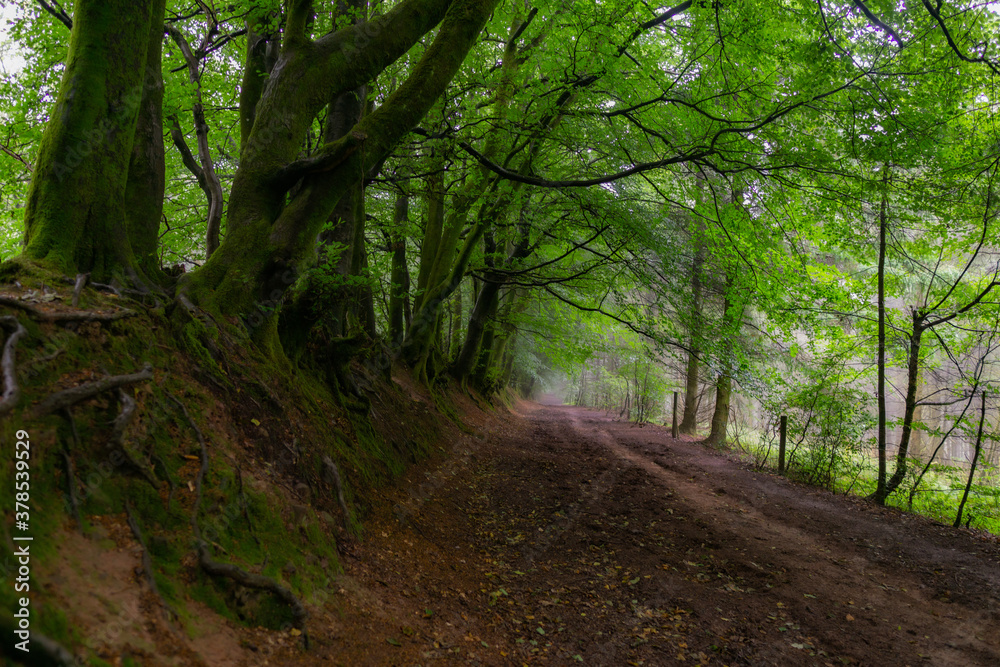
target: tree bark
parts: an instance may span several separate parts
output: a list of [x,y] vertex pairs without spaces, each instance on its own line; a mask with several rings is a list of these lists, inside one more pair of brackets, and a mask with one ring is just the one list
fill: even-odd
[[165,155],[163,135],[162,106],[164,87],[161,73],[163,22],[166,0],[154,0],[152,10],[147,44],[146,65],[147,76],[143,86],[143,95],[138,114],[126,185],[124,209],[130,244],[140,272],[155,282],[162,283],[165,277],[160,268],[159,253],[159,234],[165,191]]
[[[129,0],[80,0],[75,7],[69,51],[55,107],[43,134],[26,204],[24,257],[70,275],[89,271],[95,281],[107,282],[118,275],[142,285],[145,281],[134,254],[125,213],[126,190],[136,135],[136,127],[146,88],[158,86],[157,72],[150,74],[146,68],[153,25],[163,25],[162,3],[136,3]],[[152,91],[146,99],[152,102],[156,95]]]

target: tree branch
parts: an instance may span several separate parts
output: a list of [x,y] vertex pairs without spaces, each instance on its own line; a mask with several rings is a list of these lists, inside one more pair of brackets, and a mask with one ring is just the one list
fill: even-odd
[[279,169],[270,180],[273,186],[286,190],[302,177],[313,174],[331,171],[345,161],[362,146],[367,137],[363,131],[353,130],[337,141],[324,145],[315,156],[295,161]]
[[194,157],[187,143],[178,119],[175,114],[168,117],[171,122],[170,132],[173,143],[180,153],[183,164],[196,178],[202,190],[206,190],[206,185],[204,179],[204,172]]
[[940,27],[952,51],[962,60],[969,63],[981,63],[987,65],[995,74],[1000,74],[1000,68],[994,63],[986,59],[984,50],[984,55],[975,58],[971,58],[965,55],[959,48],[941,16],[940,11],[942,4],[941,0],[936,0],[936,6],[932,6],[929,0],[922,0],[924,6],[927,11]]
[[59,3],[54,0],[52,0],[51,4],[45,0],[37,0],[38,4],[47,12],[49,13],[62,23],[64,24],[66,28],[72,30],[73,24],[72,20]]
[[853,4],[877,27],[894,39],[899,47],[903,47],[903,41],[888,25],[883,22],[860,0],[852,0]]

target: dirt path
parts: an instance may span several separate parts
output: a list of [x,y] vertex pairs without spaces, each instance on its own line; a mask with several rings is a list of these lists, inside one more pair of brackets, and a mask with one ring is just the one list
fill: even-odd
[[334,602],[339,611],[312,619],[314,650],[304,657],[266,648],[248,664],[338,664],[350,665],[509,664],[674,665],[1000,665],[1000,546],[995,540],[795,484],[748,468],[693,443],[671,440],[668,430],[612,422],[599,413],[569,407],[536,405],[523,420],[507,423],[484,441],[472,439],[455,447],[458,454],[436,470],[415,470],[407,488],[388,501],[394,510],[370,528],[371,538],[352,547]]

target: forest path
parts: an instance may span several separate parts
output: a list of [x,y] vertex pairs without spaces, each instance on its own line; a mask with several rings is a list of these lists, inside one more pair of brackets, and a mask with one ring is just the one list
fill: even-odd
[[692,442],[670,439],[669,429],[615,422],[600,413],[572,407],[533,405],[522,419],[505,422],[485,441],[471,439],[436,469],[419,470],[393,501],[394,511],[370,527],[371,538],[352,546],[338,592],[344,599],[336,615],[318,615],[310,624],[317,648],[298,665],[324,658],[345,665],[509,664],[674,665],[1000,665],[1000,548],[996,540],[804,486],[758,471]]

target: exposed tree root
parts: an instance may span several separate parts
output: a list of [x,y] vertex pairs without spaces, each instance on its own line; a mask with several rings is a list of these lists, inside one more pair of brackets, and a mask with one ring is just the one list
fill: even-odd
[[90,273],[84,273],[82,274],[78,274],[75,281],[74,290],[71,303],[72,307],[77,308],[79,304],[80,297],[83,289],[87,284],[90,277]]
[[44,311],[24,301],[7,296],[0,296],[0,304],[25,311],[33,319],[45,322],[87,322],[91,321],[110,322],[134,316],[136,312],[128,310],[120,310],[113,313],[102,313],[90,311]]
[[206,443],[201,431],[194,422],[183,403],[168,393],[168,397],[179,407],[192,429],[196,433],[201,449],[201,464],[195,483],[195,500],[192,511],[191,522],[192,530],[196,540],[199,565],[208,575],[228,578],[246,587],[270,592],[288,604],[293,616],[293,626],[301,630],[305,648],[309,647],[308,634],[304,624],[309,612],[293,592],[268,577],[247,572],[236,565],[214,561],[208,552],[208,545],[202,537],[198,521],[202,496],[203,482],[209,463]]
[[113,424],[111,437],[109,443],[111,450],[118,449],[133,468],[155,489],[159,489],[159,481],[151,468],[139,461],[125,445],[125,432],[135,415],[136,407],[136,401],[119,387],[119,398],[121,402],[121,409]]
[[152,562],[149,551],[137,522],[132,512],[131,505],[127,500],[125,506],[126,515],[128,524],[136,540],[142,548],[142,564],[143,570],[151,591],[156,595],[165,613],[165,617],[168,623],[172,623],[179,618],[178,614],[169,604],[165,599],[159,590],[154,577]]
[[146,364],[141,372],[108,377],[97,381],[90,382],[58,392],[41,401],[34,409],[32,416],[37,417],[71,406],[107,391],[140,382],[151,380],[153,376],[151,365]]
[[106,292],[111,293],[117,296],[121,296],[121,291],[113,285],[94,282],[89,282],[90,286],[97,290]]
[[328,456],[324,455],[322,461],[327,474],[328,480],[335,488],[337,492],[338,501],[344,516],[345,526],[349,533],[352,529],[351,515],[346,501],[342,483],[338,468],[335,462]]
[[2,356],[0,360],[0,371],[3,377],[3,393],[0,397],[0,415],[10,412],[16,404],[20,397],[20,391],[17,381],[16,375],[15,354],[16,346],[21,337],[28,332],[15,317],[11,316],[0,317],[0,323],[6,328],[11,328],[15,329],[8,337],[4,345]]
[[293,626],[302,631],[305,647],[309,648],[308,634],[305,627],[305,620],[308,616],[308,612],[303,604],[292,592],[269,577],[250,573],[232,564],[217,562],[208,555],[207,545],[201,541],[198,547],[199,565],[210,575],[231,579],[237,583],[249,588],[270,592],[288,604],[293,615]]

